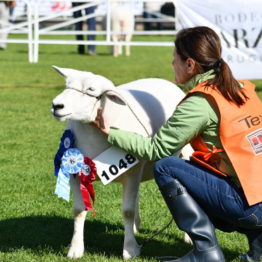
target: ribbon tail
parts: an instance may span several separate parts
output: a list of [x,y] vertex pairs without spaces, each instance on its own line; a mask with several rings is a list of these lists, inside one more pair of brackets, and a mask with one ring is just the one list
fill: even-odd
[[93,202],[94,204],[95,200],[95,193],[94,188],[92,184],[88,184],[87,186],[86,184],[86,187]]
[[61,155],[57,153],[55,156],[54,161],[54,176],[58,177],[58,175],[61,163]]
[[[93,206],[94,205],[95,199],[95,193],[94,188],[92,184],[93,183],[89,183],[87,186],[87,189],[91,198],[93,202]],[[96,210],[94,206],[93,207],[93,216],[97,215],[96,214]]]
[[90,201],[90,198],[88,190],[84,184],[83,185],[82,181],[80,181],[80,188],[82,195],[83,200],[86,207],[86,209],[87,211],[93,209],[92,205]]

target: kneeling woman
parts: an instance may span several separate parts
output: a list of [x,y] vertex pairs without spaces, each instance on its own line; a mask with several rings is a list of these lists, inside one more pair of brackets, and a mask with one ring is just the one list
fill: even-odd
[[[139,158],[154,161],[158,160],[155,165],[155,179],[170,211],[179,228],[188,233],[194,244],[194,249],[183,257],[172,261],[189,262],[212,262],[225,261],[223,254],[217,243],[214,227],[227,232],[237,231],[246,235],[249,243],[249,250],[244,258],[248,261],[261,261],[262,257],[262,177],[261,173],[262,161],[262,104],[255,92],[255,87],[248,81],[238,81],[234,78],[228,65],[221,57],[221,43],[217,34],[211,29],[207,27],[196,27],[181,30],[176,37],[172,63],[175,73],[175,80],[177,84],[183,84],[188,93],[170,118],[160,129],[152,139],[133,133],[107,126],[102,115],[102,109],[99,109],[97,117],[94,123],[103,133],[108,134],[108,142],[123,149]],[[184,160],[171,155],[190,142],[195,151],[190,161]]]

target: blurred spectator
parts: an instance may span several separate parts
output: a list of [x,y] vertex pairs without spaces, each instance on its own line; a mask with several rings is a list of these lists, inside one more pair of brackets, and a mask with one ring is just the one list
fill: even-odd
[[[165,2],[164,6],[163,4],[160,11],[161,13],[161,14],[172,17],[175,17],[175,7],[173,3],[174,2]],[[165,29],[171,30],[175,30],[176,26],[175,28],[175,23],[173,22],[168,22],[170,23],[165,23]]]
[[[161,5],[164,3],[156,2],[144,2],[144,8],[143,17],[146,19],[157,18],[160,16],[156,14],[160,12]],[[152,30],[152,22],[144,22],[144,30]],[[162,24],[161,22],[157,22],[157,30],[161,30],[162,28]]]
[[[0,29],[2,29],[7,28],[7,27],[9,23],[9,9],[10,7],[14,7],[16,3],[15,1],[0,1]],[[8,33],[6,32],[2,33],[0,33],[0,40],[7,40],[8,37]],[[1,42],[3,43],[0,43],[0,49],[2,50],[6,49],[7,45],[5,42]]]
[[[85,20],[89,31],[95,31],[96,29],[96,21],[95,17]],[[88,15],[92,14],[95,12],[96,6],[90,6],[92,7],[85,8],[85,14]],[[95,49],[95,45],[88,45],[88,54],[91,55],[96,55]],[[83,29],[83,21],[79,21],[81,22],[77,22],[75,26],[75,30],[80,31],[84,30]],[[84,54],[85,52],[85,46],[83,45],[78,45],[78,53],[80,54]],[[78,18],[82,16],[82,10],[80,10],[73,13],[74,18]],[[92,1],[88,1],[85,3],[73,2],[72,5],[74,7],[88,3],[92,3]],[[91,34],[87,36],[87,39],[91,41],[95,40],[95,35]],[[84,35],[80,34],[82,35],[76,35],[76,39],[79,40],[84,40]]]
[[9,22],[12,23],[14,18],[13,19],[14,9],[16,5],[16,2],[14,1],[9,2],[11,3],[9,6]]
[[169,16],[175,17],[175,7],[173,2],[165,2],[165,4],[163,4],[160,10],[161,13],[166,15]]

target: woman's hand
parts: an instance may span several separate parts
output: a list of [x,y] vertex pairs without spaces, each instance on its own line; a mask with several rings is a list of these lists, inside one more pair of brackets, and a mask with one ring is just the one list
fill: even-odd
[[92,122],[94,126],[95,126],[103,133],[107,135],[108,135],[110,130],[110,126],[106,123],[105,122],[102,114],[102,110],[103,110],[100,106],[97,110],[97,115],[94,121]]

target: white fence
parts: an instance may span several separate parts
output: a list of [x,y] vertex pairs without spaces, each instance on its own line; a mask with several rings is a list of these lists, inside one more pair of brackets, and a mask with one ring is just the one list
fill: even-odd
[[[160,15],[153,19],[148,19],[146,20],[142,18],[143,6],[144,2],[156,2],[165,4],[163,0],[145,0],[141,1],[131,0],[109,0],[105,1],[99,0],[95,1],[75,0],[73,1],[83,3],[82,5],[74,7],[71,6],[71,1],[64,1],[60,0],[56,1],[36,0],[17,0],[17,5],[11,18],[14,21],[6,27],[0,30],[0,34],[4,32],[18,34],[26,34],[28,38],[9,38],[5,40],[0,40],[9,43],[28,44],[28,61],[34,63],[38,62],[39,56],[39,45],[45,44],[66,45],[64,44],[75,45],[81,44],[88,45],[114,45],[114,43],[111,39],[111,35],[115,33],[111,31],[110,22],[110,2],[115,1],[119,2],[122,4],[129,4],[133,10],[136,22],[161,22],[176,23],[175,18],[170,16]],[[104,16],[106,19],[106,30],[86,31],[77,31],[72,28],[75,23],[80,21],[84,21],[92,17],[96,17],[96,19],[101,21]],[[81,41],[73,40],[48,38],[48,35],[62,35],[66,36],[71,35],[76,35],[79,34],[83,34],[104,35],[106,40],[94,41],[85,40]],[[173,46],[173,42],[130,41],[124,43],[125,45],[140,46]],[[148,31],[138,30],[134,29],[133,35],[175,35],[176,31],[174,30],[162,30]],[[83,10],[86,8],[94,5],[98,6],[95,13],[90,15],[84,15],[79,18],[73,18],[72,14],[74,11]],[[40,38],[45,34],[45,39]]]

